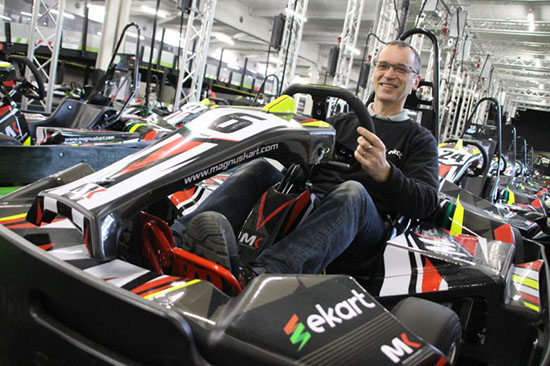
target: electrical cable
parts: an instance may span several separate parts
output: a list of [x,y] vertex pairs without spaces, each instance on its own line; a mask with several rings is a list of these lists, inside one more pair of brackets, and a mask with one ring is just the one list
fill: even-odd
[[399,14],[398,13],[396,0],[393,0],[394,7],[396,18],[396,20],[398,24],[398,29],[401,30],[402,28],[401,22],[399,18]]
[[277,86],[276,90],[279,90],[280,85],[280,81],[277,75],[275,74],[270,74],[265,77],[259,89],[250,105],[250,107],[253,107],[255,104],[260,94],[261,94],[265,87],[266,81],[267,83],[268,78],[273,77],[275,78],[277,82]]

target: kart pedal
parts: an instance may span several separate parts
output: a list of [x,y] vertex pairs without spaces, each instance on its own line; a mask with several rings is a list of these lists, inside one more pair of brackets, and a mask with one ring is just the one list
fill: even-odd
[[156,273],[164,274],[165,269],[172,266],[172,251],[174,247],[174,240],[170,229],[165,221],[153,215],[144,212],[140,212],[140,219],[143,223],[142,228],[142,237],[143,241],[142,254],[149,262]]

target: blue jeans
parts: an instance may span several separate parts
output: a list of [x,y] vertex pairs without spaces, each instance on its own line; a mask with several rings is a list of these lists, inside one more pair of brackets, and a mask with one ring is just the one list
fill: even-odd
[[[319,200],[315,208],[303,222],[292,232],[270,247],[266,248],[251,264],[257,273],[292,273],[319,274],[333,261],[344,263],[348,260],[356,262],[368,258],[384,238],[384,224],[370,196],[363,185],[355,181],[347,181],[334,187]],[[261,158],[252,162],[231,176],[218,188],[192,213],[176,220],[172,226],[176,246],[181,246],[186,225],[192,217],[201,212],[216,211],[226,216],[237,234],[255,203],[268,188],[282,179],[282,174],[270,164]]]

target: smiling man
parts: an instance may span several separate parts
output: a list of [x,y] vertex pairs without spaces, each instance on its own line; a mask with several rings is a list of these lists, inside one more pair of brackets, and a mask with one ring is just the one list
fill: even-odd
[[374,102],[368,106],[376,129],[376,135],[365,129],[355,114],[343,114],[329,120],[337,130],[336,141],[351,150],[363,169],[353,173],[343,173],[320,168],[311,178],[314,190],[320,198],[311,214],[302,221],[300,226],[276,243],[262,251],[255,260],[245,267],[239,266],[237,247],[234,232],[239,230],[254,204],[265,190],[280,180],[283,175],[264,160],[256,160],[232,176],[206,199],[193,213],[177,220],[172,227],[176,244],[229,268],[245,284],[256,275],[264,273],[320,273],[329,265],[337,271],[352,274],[363,274],[368,268],[370,258],[382,247],[386,237],[386,222],[398,214],[413,218],[422,218],[432,213],[437,205],[438,170],[437,143],[429,131],[410,119],[403,108],[407,96],[419,85],[421,68],[420,57],[409,44],[401,41],[390,42],[381,52],[375,64],[373,82],[375,93]]

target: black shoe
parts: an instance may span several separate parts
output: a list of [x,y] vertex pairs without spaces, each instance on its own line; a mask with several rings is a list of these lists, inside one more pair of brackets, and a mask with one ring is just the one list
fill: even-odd
[[183,248],[195,254],[203,257],[222,266],[227,269],[238,279],[240,274],[239,261],[236,239],[232,228],[226,217],[219,213],[209,211],[198,214],[189,221],[184,237]]

